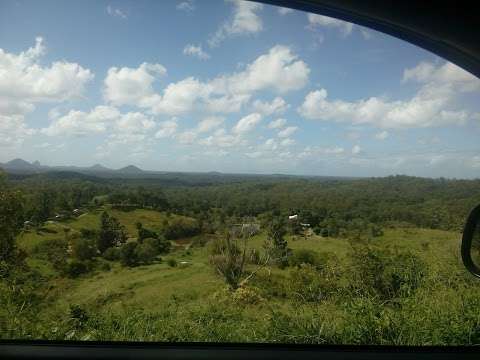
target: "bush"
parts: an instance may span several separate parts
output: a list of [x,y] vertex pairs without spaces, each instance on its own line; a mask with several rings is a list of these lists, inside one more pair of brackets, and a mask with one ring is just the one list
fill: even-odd
[[96,239],[98,235],[98,231],[92,229],[82,228],[80,230],[81,237],[87,239]]
[[169,240],[172,240],[187,237],[191,237],[199,234],[201,229],[198,221],[194,219],[190,219],[181,217],[176,217],[165,222],[163,230],[165,238]]
[[354,246],[354,251],[352,255],[353,267],[351,283],[354,288],[369,295],[375,295],[384,300],[392,300],[398,298],[410,296],[421,284],[426,274],[426,264],[417,256],[410,252],[397,253],[387,250],[376,249],[368,245]]
[[150,244],[148,245],[155,249],[155,255],[158,254],[162,254],[167,253],[169,252],[171,248],[171,244],[169,240],[167,240],[162,236],[157,237],[159,238],[147,238],[143,240],[144,245],[145,244]]
[[80,261],[76,260],[72,260],[66,264],[65,271],[65,273],[68,277],[75,278],[79,276],[88,272],[89,268],[85,262]]
[[101,261],[98,266],[98,269],[102,271],[110,271],[111,269],[111,267],[109,263],[105,261]]
[[315,251],[307,249],[297,249],[299,250],[294,250],[292,254],[289,258],[289,265],[299,267],[303,264],[308,264],[312,266],[316,266],[318,262],[318,253]]
[[226,238],[219,238],[214,241],[211,247],[210,263],[218,274],[222,276],[226,282],[232,289],[236,289],[239,285],[245,273],[245,262],[244,251],[241,250],[238,244],[238,239],[233,239],[227,234]]
[[284,274],[275,274],[267,272],[258,272],[255,277],[253,277],[249,283],[256,287],[264,297],[286,298],[289,294],[288,283]]
[[167,260],[167,264],[171,267],[176,267],[178,265],[176,260],[174,258],[170,258]]
[[138,262],[136,250],[138,243],[134,242],[129,242],[125,244],[120,248],[120,260],[122,265],[126,266],[133,267],[138,265]]
[[121,256],[121,253],[119,248],[113,247],[109,247],[111,248],[106,249],[104,253],[103,252],[103,256],[106,260],[115,261],[120,260]]
[[70,320],[75,328],[83,328],[86,324],[89,319],[88,313],[87,312],[84,308],[77,304],[71,304],[70,307],[69,311],[70,315]]
[[[154,259],[157,254],[157,250],[150,244],[146,242],[142,243],[144,244],[138,244],[135,249],[134,254],[134,255],[139,263],[146,264],[150,264]],[[151,239],[154,240],[156,239]]]
[[302,264],[297,268],[290,270],[289,279],[289,290],[293,297],[300,301],[309,302],[314,302],[321,301],[326,299],[336,292],[338,281],[338,275],[330,268],[325,268],[320,272],[313,266],[309,264]]
[[72,255],[80,261],[85,260],[90,260],[97,255],[97,250],[95,240],[89,239],[80,238],[72,241]]
[[53,267],[57,270],[63,270],[66,265],[67,260],[67,256],[68,242],[64,239],[48,239],[41,242],[34,247],[33,252],[37,257],[44,259],[52,263]]
[[257,304],[265,300],[260,296],[260,295],[257,289],[250,287],[245,286],[241,286],[234,291],[232,295],[233,300],[238,303],[243,304],[247,304],[252,305]]

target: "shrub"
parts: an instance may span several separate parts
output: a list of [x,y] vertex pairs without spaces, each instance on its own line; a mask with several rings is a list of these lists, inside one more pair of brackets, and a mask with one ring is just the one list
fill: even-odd
[[237,288],[244,275],[245,269],[245,251],[241,250],[238,244],[238,240],[233,238],[229,234],[224,238],[215,240],[212,245],[211,250],[210,262],[215,269],[217,273],[221,275],[229,286],[233,289]]
[[138,265],[138,261],[137,257],[136,250],[138,243],[134,242],[129,242],[125,244],[120,248],[120,260],[122,265],[131,267],[136,266]]
[[379,237],[384,235],[384,231],[383,230],[380,226],[373,224],[371,226],[371,233],[372,237]]
[[249,282],[259,290],[262,296],[267,297],[285,298],[289,295],[288,283],[284,274],[275,274],[268,272],[258,272],[254,278]]
[[170,258],[167,260],[167,264],[171,267],[176,267],[178,265],[176,260],[174,258]]
[[98,266],[98,268],[102,271],[110,271],[111,269],[111,267],[109,263],[104,261],[101,261]]
[[[157,250],[150,244],[146,242],[142,243],[144,244],[138,244],[135,249],[134,254],[134,255],[139,263],[148,264],[150,264],[154,259],[157,254]],[[151,239],[154,240],[156,239]]]
[[106,249],[104,253],[103,252],[103,256],[106,260],[115,261],[120,260],[121,256],[121,253],[119,248],[113,247],[109,247],[111,248]]
[[77,304],[71,304],[69,308],[70,318],[70,320],[75,328],[83,328],[86,324],[89,319],[88,313],[87,312],[84,308]]
[[257,289],[250,287],[245,286],[241,286],[234,291],[232,295],[232,299],[237,303],[253,305],[261,302],[265,300],[260,296],[260,295]]
[[200,235],[193,238],[191,246],[196,247],[204,247],[208,241],[208,238],[205,236]]
[[148,244],[155,249],[155,255],[158,254],[162,254],[167,253],[169,252],[171,248],[171,244],[169,240],[167,240],[162,236],[157,237],[159,238],[147,238],[143,240],[143,244]]
[[295,299],[307,302],[315,302],[325,300],[337,290],[338,276],[331,268],[325,269],[320,272],[313,266],[309,264],[302,264],[297,268],[290,270],[289,277],[289,290]]
[[73,261],[68,262],[65,267],[65,273],[68,277],[75,278],[83,274],[88,273],[89,269],[86,263],[81,261],[75,260],[71,260]]
[[57,270],[63,270],[66,265],[67,260],[67,256],[68,242],[64,239],[46,239],[38,244],[34,247],[33,252],[37,257],[44,259],[52,263],[53,267]]
[[138,236],[138,240],[139,242],[143,242],[144,239],[151,238],[158,238],[158,234],[152,230],[145,228],[139,223],[137,224]]
[[97,252],[96,244],[93,239],[88,239],[80,238],[72,241],[72,255],[79,260],[90,260],[96,256]]
[[198,221],[194,219],[190,219],[181,217],[175,217],[165,222],[163,230],[165,238],[169,240],[172,240],[187,237],[191,237],[200,234],[200,225]]
[[80,230],[81,237],[87,239],[96,239],[98,235],[98,231],[92,229],[82,228]]
[[318,255],[316,251],[307,249],[297,249],[299,250],[294,250],[292,254],[289,258],[289,265],[299,267],[303,264],[308,264],[314,266],[316,266],[318,262]]
[[352,277],[351,281],[354,288],[370,295],[375,295],[384,300],[391,300],[412,295],[415,290],[421,285],[422,281],[426,274],[426,264],[417,256],[410,252],[397,253],[387,250],[380,250],[367,245],[354,246],[354,251],[352,255],[353,265]]

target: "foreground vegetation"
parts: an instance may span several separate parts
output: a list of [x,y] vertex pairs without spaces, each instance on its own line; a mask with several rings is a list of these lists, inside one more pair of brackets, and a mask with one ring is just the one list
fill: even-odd
[[[271,180],[169,188],[67,180],[33,184],[30,179],[3,181],[0,202],[0,228],[2,236],[0,279],[0,338],[100,340],[263,342],[337,344],[452,345],[480,344],[480,294],[477,281],[465,272],[458,255],[462,218],[473,201],[480,200],[478,184],[474,181],[455,182],[408,178],[330,181],[306,180]],[[295,213],[308,227],[287,219]]]

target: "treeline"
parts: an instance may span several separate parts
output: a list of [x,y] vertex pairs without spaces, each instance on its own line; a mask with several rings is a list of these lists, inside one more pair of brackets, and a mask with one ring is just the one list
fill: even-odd
[[58,212],[88,206],[94,207],[107,203],[124,210],[147,208],[190,216],[199,220],[206,231],[211,232],[229,220],[235,222],[235,218],[254,217],[273,211],[280,216],[298,214],[303,223],[308,223],[319,235],[338,236],[342,231],[351,227],[377,225],[382,226],[401,223],[419,227],[460,231],[466,216],[471,208],[480,202],[480,180],[460,180],[432,179],[402,176],[393,176],[382,178],[350,179],[295,178],[259,177],[240,182],[235,178],[230,182],[206,186],[175,186],[161,187],[150,178],[144,185],[137,185],[142,181],[135,179],[94,181],[81,179],[53,179],[40,176],[11,180],[9,185],[23,194],[25,220],[41,222],[53,216]]
[[255,216],[274,210],[285,215],[298,214],[303,223],[308,223],[315,229],[337,235],[341,230],[351,226],[356,222],[384,225],[391,223],[405,223],[415,226],[435,229],[460,230],[470,209],[480,202],[480,180],[460,180],[430,179],[401,176],[350,180],[332,180],[328,181],[310,180],[287,180],[274,183],[252,183],[205,187],[167,189],[166,194],[171,211],[191,216],[197,216],[211,219],[217,216],[221,218]]

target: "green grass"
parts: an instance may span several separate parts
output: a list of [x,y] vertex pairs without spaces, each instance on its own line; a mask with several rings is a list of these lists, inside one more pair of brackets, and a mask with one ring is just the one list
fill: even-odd
[[[354,292],[348,287],[352,268],[352,247],[347,239],[312,236],[305,239],[288,237],[290,249],[306,249],[337,254],[339,274],[337,292],[323,300],[315,302],[301,301],[291,293],[293,268],[281,269],[274,267],[260,271],[258,277],[250,282],[251,291],[259,294],[261,300],[249,302],[253,297],[247,294],[247,302],[241,301],[228,291],[222,279],[213,271],[208,258],[208,244],[204,247],[178,248],[153,265],[128,268],[112,263],[111,271],[98,271],[73,279],[60,278],[46,262],[29,258],[29,264],[49,279],[49,290],[44,293],[32,323],[25,322],[26,332],[35,338],[62,339],[191,341],[233,341],[367,344],[435,345],[480,344],[480,294],[477,283],[465,272],[459,257],[460,233],[412,228],[385,229],[384,235],[370,240],[372,247],[400,252],[412,252],[426,264],[428,273],[424,281],[413,295],[389,303],[377,298]],[[99,211],[65,223],[47,225],[58,233],[25,233],[19,237],[19,245],[28,251],[35,244],[47,238],[64,237],[62,227],[68,226],[75,230],[98,227]],[[127,229],[132,237],[135,233],[135,222],[140,221],[147,227],[157,230],[161,228],[165,214],[147,210],[138,210],[130,212],[111,211]],[[70,307],[75,303],[88,313],[88,319],[84,325],[70,318]],[[250,240],[249,247],[261,249],[266,234],[259,234]],[[169,267],[166,258],[189,262],[187,266]],[[278,293],[270,291],[273,285],[284,289]],[[19,336],[20,328],[10,332]]]
[[[58,222],[47,222],[43,227],[48,231],[37,231],[33,229],[23,232],[18,236],[17,241],[18,246],[29,253],[30,253],[36,245],[45,240],[50,239],[64,239],[65,235],[64,228],[71,228],[70,236],[79,232],[82,228],[91,229],[99,229],[100,225],[100,215],[104,209],[98,209],[75,218]],[[165,219],[171,219],[182,216],[173,214],[168,216],[164,213],[150,210],[139,209],[127,212],[106,208],[109,214],[117,218],[125,227],[129,237],[134,238],[137,236],[136,222],[142,222],[143,226],[157,232],[161,232],[163,225]],[[180,239],[179,243],[186,243]]]

